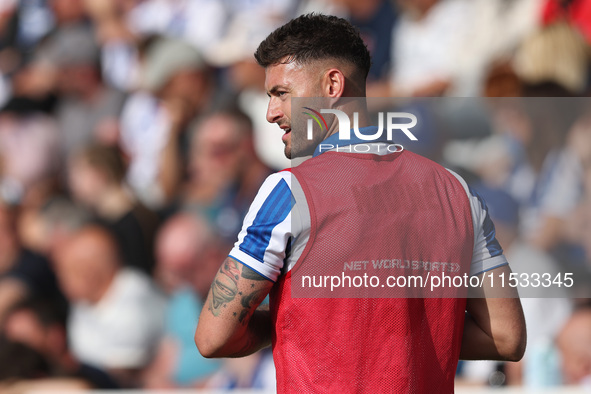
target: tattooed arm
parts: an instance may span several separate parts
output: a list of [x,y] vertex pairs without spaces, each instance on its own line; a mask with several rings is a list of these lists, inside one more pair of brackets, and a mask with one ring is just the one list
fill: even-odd
[[272,328],[270,313],[267,307],[257,308],[267,295],[274,283],[229,256],[222,265],[213,282],[206,301],[200,316],[198,326],[195,333],[195,342],[201,354],[205,357],[240,357],[248,355],[270,345]]

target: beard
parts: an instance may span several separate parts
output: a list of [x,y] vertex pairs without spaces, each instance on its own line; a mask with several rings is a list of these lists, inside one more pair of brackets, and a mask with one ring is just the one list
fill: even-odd
[[306,132],[303,130],[296,130],[292,129],[290,134],[290,140],[286,144],[284,152],[286,157],[289,159],[293,159],[307,156],[311,156],[314,152],[317,146],[323,141],[323,135],[314,134],[312,140],[308,140],[306,137]]

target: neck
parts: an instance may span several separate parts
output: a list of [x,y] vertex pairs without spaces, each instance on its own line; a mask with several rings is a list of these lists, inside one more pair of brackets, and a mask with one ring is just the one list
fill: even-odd
[[117,271],[113,270],[107,274],[103,277],[101,277],[102,281],[101,285],[97,285],[96,290],[93,295],[89,300],[90,303],[94,305],[101,301],[101,300],[107,293],[114,282]]
[[[342,97],[335,109],[340,110],[349,116],[351,128],[356,124],[359,128],[366,127],[371,125],[371,121],[368,114],[366,101],[365,97]],[[339,132],[339,125],[337,121],[330,124],[326,137],[328,137]],[[354,123],[354,114],[357,114],[357,122]]]

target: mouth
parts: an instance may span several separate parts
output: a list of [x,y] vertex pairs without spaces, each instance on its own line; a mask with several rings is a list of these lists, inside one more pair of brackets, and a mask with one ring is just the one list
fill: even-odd
[[287,128],[282,128],[285,133],[282,138],[282,141],[286,142],[285,141],[287,140],[287,136],[290,135],[291,131],[291,128],[289,127]]

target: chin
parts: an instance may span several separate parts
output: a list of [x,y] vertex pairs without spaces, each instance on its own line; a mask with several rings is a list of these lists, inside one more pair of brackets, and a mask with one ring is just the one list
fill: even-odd
[[287,159],[292,159],[292,154],[291,145],[286,144],[284,150],[284,155],[285,155]]

